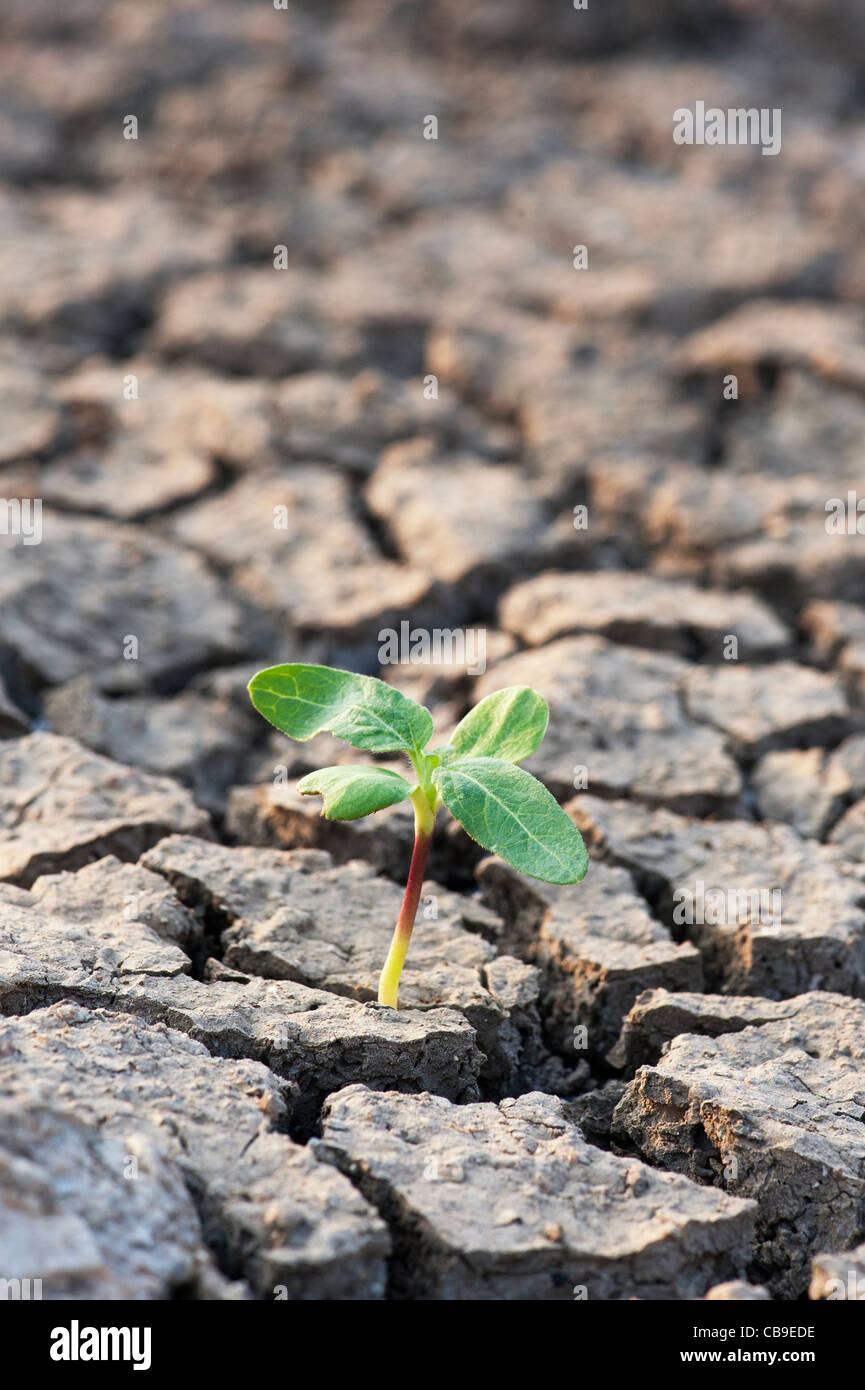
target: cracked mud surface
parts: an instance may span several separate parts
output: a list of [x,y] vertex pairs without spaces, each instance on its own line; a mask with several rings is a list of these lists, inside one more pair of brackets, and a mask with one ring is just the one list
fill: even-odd
[[[286,10],[242,0],[136,6],[86,0],[68,8],[6,0],[0,39],[0,498],[42,501],[38,544],[5,525],[0,538],[0,1278],[41,1278],[46,1299],[785,1300],[830,1298],[865,1276],[865,541],[856,526],[865,422],[863,14],[855,0],[702,7],[594,6],[289,0]],[[245,689],[255,669],[283,660],[314,660],[379,675],[431,708],[441,740],[476,700],[510,683],[536,686],[551,706],[549,735],[528,762],[584,832],[592,863],[584,884],[562,888],[520,878],[441,816],[396,1014],[374,1002],[413,841],[404,804],[357,823],[329,824],[293,787],[303,772],[364,757],[327,735],[292,745],[254,716]],[[782,151],[676,146],[671,112],[696,100],[746,107],[757,98],[784,115]],[[379,665],[383,630],[482,634],[483,659]],[[846,525],[826,525],[836,498]]]

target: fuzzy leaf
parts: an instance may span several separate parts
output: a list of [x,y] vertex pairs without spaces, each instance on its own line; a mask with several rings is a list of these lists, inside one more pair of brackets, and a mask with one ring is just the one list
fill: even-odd
[[297,782],[297,789],[304,795],[320,794],[323,798],[322,816],[331,820],[354,820],[404,800],[411,794],[411,783],[392,770],[369,766],[334,766],[310,773]]
[[254,707],[279,730],[295,740],[306,741],[321,732],[328,731],[355,747],[377,752],[398,750],[419,753],[432,735],[433,721],[429,711],[386,683],[374,678],[319,665],[290,664],[271,667],[257,673],[248,685]]
[[542,741],[548,724],[549,712],[546,701],[528,686],[512,686],[496,692],[481,700],[457,726],[450,743],[454,757],[494,757],[510,762],[518,762],[534,751]]
[[481,757],[463,759],[437,768],[433,776],[444,804],[477,842],[524,874],[547,882],[563,884],[578,882],[584,877],[588,867],[587,854],[579,831],[548,790],[525,770],[501,759]]

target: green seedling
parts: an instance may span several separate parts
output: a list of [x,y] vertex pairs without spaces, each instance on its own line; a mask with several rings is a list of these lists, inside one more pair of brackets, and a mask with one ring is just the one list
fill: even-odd
[[304,742],[325,731],[371,753],[400,752],[408,757],[414,773],[413,781],[377,765],[329,767],[309,774],[296,783],[301,794],[323,797],[322,815],[331,820],[354,820],[408,799],[415,810],[415,841],[404,899],[379,984],[378,1003],[397,1009],[399,980],[413,928],[437,810],[443,804],[476,842],[526,875],[555,884],[576,883],[584,877],[589,863],[580,833],[549,791],[517,763],[538,748],[547,728],[549,713],[545,700],[530,687],[512,686],[486,697],[459,723],[448,746],[425,752],[434,730],[431,712],[381,680],[324,666],[288,663],[257,672],[248,686],[253,705],[271,724],[293,739]]

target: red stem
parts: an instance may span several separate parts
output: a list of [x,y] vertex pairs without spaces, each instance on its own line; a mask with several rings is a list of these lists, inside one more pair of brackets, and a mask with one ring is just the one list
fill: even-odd
[[431,833],[418,832],[415,840],[406,888],[395,930],[397,935],[409,939],[413,927],[421,892],[431,839]]

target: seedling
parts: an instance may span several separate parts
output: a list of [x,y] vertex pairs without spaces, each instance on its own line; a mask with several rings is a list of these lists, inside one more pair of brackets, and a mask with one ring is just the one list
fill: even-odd
[[330,767],[306,775],[296,784],[301,794],[323,796],[322,815],[331,820],[354,820],[408,799],[414,807],[415,839],[405,895],[379,983],[378,1003],[397,1009],[399,981],[417,911],[436,814],[442,803],[474,840],[524,874],[554,884],[578,883],[585,875],[589,860],[579,831],[543,785],[517,764],[539,747],[550,716],[545,700],[528,686],[512,686],[486,697],[459,723],[448,746],[425,753],[434,728],[430,711],[379,679],[324,666],[291,664],[271,667],[256,674],[248,686],[253,706],[275,727],[295,740],[306,741],[325,731],[372,753],[399,752],[407,756],[415,773],[412,782],[389,769],[372,765]]

